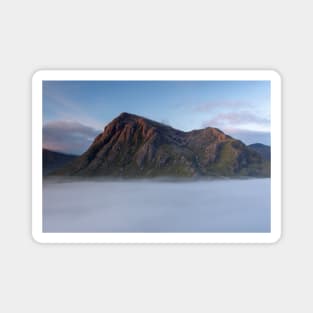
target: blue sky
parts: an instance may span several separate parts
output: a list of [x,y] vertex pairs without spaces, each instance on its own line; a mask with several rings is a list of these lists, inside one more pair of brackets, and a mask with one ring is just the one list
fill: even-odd
[[248,144],[258,142],[270,144],[270,81],[265,81],[43,81],[43,141],[44,147],[59,151],[78,154],[83,152],[89,146],[96,134],[100,133],[105,126],[109,122],[122,112],[126,112],[136,114],[168,124],[175,128],[186,131],[203,128],[208,126],[216,127]]

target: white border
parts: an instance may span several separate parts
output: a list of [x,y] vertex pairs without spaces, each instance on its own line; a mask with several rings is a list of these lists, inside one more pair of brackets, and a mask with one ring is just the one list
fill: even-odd
[[[32,234],[35,241],[42,243],[273,243],[279,240],[281,235],[281,79],[279,74],[272,70],[40,70],[33,75],[32,82]],[[271,233],[266,233],[42,233],[42,84],[43,80],[267,80],[271,81]]]

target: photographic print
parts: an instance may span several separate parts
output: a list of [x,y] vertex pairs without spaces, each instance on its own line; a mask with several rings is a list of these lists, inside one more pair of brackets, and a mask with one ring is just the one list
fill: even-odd
[[115,243],[269,243],[279,240],[281,224],[281,160],[281,121],[280,76],[274,71],[256,71],[162,70],[56,71],[38,71],[33,78],[33,236],[38,242]]

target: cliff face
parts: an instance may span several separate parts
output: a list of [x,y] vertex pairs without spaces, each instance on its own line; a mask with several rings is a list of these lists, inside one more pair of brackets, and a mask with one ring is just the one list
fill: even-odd
[[67,166],[55,172],[56,175],[103,176],[128,177],[184,176],[233,176],[237,175],[258,176],[269,176],[269,169],[261,155],[241,142],[227,135],[215,128],[208,128],[186,132],[180,131],[171,127],[142,117],[126,113],[122,113],[105,127],[104,131],[96,137],[94,141],[87,151]]

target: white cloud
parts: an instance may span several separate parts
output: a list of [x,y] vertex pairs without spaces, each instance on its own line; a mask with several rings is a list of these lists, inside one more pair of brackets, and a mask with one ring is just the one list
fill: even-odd
[[80,154],[84,152],[90,145],[94,139],[101,131],[89,126],[84,125],[75,121],[60,120],[47,123],[43,126],[43,147],[50,150],[73,154]]
[[223,110],[232,110],[236,109],[236,110],[240,109],[240,110],[244,109],[248,109],[253,107],[252,104],[246,101],[233,101],[227,100],[229,101],[211,101],[201,104],[193,106],[193,110],[194,112],[203,113],[210,113]]
[[270,123],[270,119],[265,117],[254,114],[248,111],[234,111],[232,112],[220,113],[208,120],[203,122],[203,127],[208,127],[208,126],[220,128],[239,128],[259,130],[269,130]]

